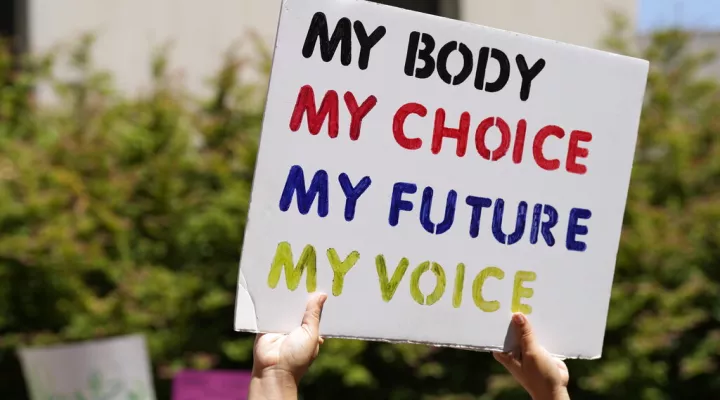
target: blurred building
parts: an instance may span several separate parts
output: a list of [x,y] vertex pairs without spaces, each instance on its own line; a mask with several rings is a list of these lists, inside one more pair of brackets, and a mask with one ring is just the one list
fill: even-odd
[[[35,52],[45,51],[59,44],[71,42],[87,31],[95,33],[98,39],[95,49],[95,58],[100,67],[112,70],[120,87],[133,90],[147,86],[150,78],[150,58],[155,48],[171,43],[172,65],[181,70],[190,89],[201,89],[205,79],[217,69],[221,54],[251,31],[258,33],[267,43],[272,43],[282,0],[0,0],[0,33],[16,35],[16,46]],[[453,18],[457,18],[489,26],[595,48],[609,28],[609,12],[620,12],[635,22],[638,0],[376,0],[382,3]]]

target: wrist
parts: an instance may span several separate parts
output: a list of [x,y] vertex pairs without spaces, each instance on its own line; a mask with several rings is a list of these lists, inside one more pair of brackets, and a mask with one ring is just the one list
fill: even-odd
[[570,397],[566,387],[562,386],[554,389],[547,393],[540,395],[532,395],[533,400],[570,400]]
[[297,400],[298,383],[294,376],[286,371],[271,368],[258,371],[253,368],[249,394],[249,400]]

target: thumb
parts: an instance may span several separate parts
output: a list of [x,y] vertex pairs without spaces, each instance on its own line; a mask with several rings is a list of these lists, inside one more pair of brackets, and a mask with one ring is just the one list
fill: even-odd
[[537,345],[532,327],[526,316],[521,313],[517,313],[513,315],[512,319],[515,329],[514,328],[517,343],[520,347],[523,353],[534,350]]
[[306,308],[306,310],[303,316],[302,325],[303,328],[311,338],[319,338],[319,327],[322,310],[327,297],[327,295],[320,293],[316,293],[309,299]]

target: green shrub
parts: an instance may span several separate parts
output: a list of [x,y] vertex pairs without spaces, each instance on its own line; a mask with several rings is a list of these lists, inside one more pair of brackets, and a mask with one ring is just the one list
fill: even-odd
[[[60,81],[51,74],[51,66],[64,52],[39,61],[25,60],[19,69],[7,52],[0,52],[0,312],[0,352],[3,371],[7,371],[16,345],[56,343],[136,332],[146,333],[155,366],[165,375],[182,366],[201,367],[248,361],[248,352],[223,350],[237,339],[232,329],[239,248],[242,242],[262,111],[264,89],[243,84],[237,76],[249,63],[229,54],[213,83],[211,97],[200,101],[183,92],[167,71],[165,58],[160,54],[153,63],[153,88],[132,98],[114,91],[109,75],[94,70],[89,55],[92,41],[88,38],[68,53],[75,81]],[[51,87],[57,95],[57,100],[41,108],[33,99],[33,87]],[[21,381],[7,380],[0,391],[17,393]]]

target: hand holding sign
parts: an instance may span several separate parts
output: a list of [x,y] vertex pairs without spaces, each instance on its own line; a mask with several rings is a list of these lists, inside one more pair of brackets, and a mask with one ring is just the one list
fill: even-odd
[[[297,388],[298,383],[318,354],[320,345],[324,341],[319,335],[319,327],[321,314],[327,295],[316,293],[308,301],[301,325],[286,335],[282,334],[259,334],[256,339],[254,350],[253,377],[250,393],[267,399],[269,393],[277,393],[282,399],[296,398]],[[261,392],[265,396],[260,396]],[[254,400],[252,396],[250,400]]]
[[[259,334],[255,343],[254,354],[253,377],[249,392],[249,400],[274,399],[296,399],[299,381],[317,356],[323,340],[319,335],[319,327],[322,308],[327,297],[323,294],[314,294],[307,303],[301,326],[295,329],[289,335],[273,334]],[[513,376],[532,396],[536,400],[570,400],[567,390],[569,379],[568,369],[562,361],[553,357],[537,342],[529,322],[525,316],[518,313],[513,316],[513,332],[516,346],[511,355],[504,353],[494,353],[495,358],[504,365]]]
[[530,323],[524,315],[518,313],[513,316],[513,330],[516,347],[512,354],[496,352],[494,356],[531,395],[533,399],[538,400],[544,399],[551,400],[569,400],[567,389],[569,381],[569,372],[564,362],[551,356],[536,340]]

